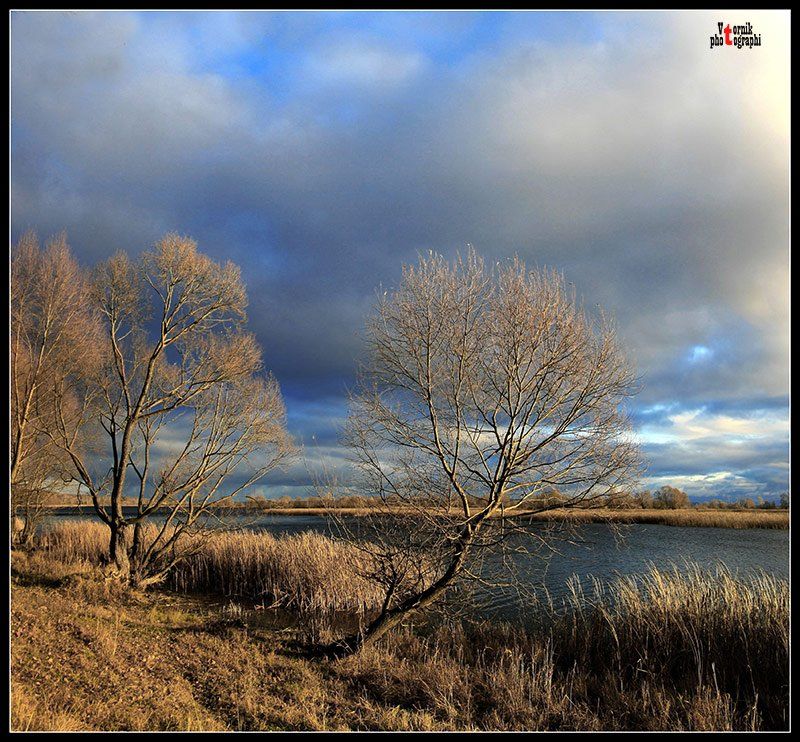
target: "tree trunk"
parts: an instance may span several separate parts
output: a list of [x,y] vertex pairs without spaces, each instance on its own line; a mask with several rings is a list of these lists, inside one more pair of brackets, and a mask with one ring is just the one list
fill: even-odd
[[24,550],[29,550],[33,547],[34,541],[35,529],[28,526],[28,522],[26,522],[26,526],[23,530],[19,538],[19,546]]
[[130,575],[129,544],[129,528],[127,524],[121,523],[115,519],[111,525],[111,533],[109,551],[109,555],[110,561],[114,566],[117,573],[120,578],[128,579]]
[[27,506],[22,509],[22,515],[14,515],[12,523],[12,544],[22,550],[30,550],[34,545],[34,541],[36,533],[41,517],[40,511]]
[[[145,392],[143,388],[137,408],[128,415],[118,453],[116,446],[116,431],[111,431],[116,470],[114,474],[113,486],[110,499],[111,503],[110,523],[111,533],[109,552],[110,562],[114,564],[119,577],[127,580],[130,576],[131,529],[124,519],[123,498],[128,463],[130,452],[132,430],[138,418],[140,402]],[[148,375],[152,372],[148,368]],[[145,384],[149,383],[146,378]]]
[[134,588],[143,588],[156,582],[147,575],[147,568],[144,562],[144,546],[143,527],[141,521],[136,521],[133,526],[133,535],[129,553],[129,579],[130,585]]
[[14,515],[12,518],[12,546],[16,546],[22,548],[26,548],[26,542],[32,537],[27,519],[18,515]]
[[323,648],[322,654],[335,658],[345,657],[356,653],[364,647],[374,643],[409,616],[429,606],[438,600],[446,591],[460,572],[466,559],[469,549],[477,530],[468,527],[455,547],[452,560],[443,575],[435,582],[423,591],[406,599],[394,607],[385,610],[362,632],[345,638]]

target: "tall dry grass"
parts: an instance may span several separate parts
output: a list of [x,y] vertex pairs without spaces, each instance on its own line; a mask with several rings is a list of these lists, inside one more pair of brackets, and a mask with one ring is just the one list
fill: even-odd
[[687,572],[652,570],[641,579],[624,579],[609,587],[596,584],[589,594],[575,587],[569,601],[573,610],[544,620],[531,631],[506,623],[443,624],[422,636],[418,626],[391,636],[379,647],[370,647],[346,662],[341,671],[352,675],[367,705],[375,709],[396,706],[426,709],[435,722],[459,729],[597,729],[694,730],[783,729],[788,727],[789,584],[765,575],[745,584],[721,569],[711,573],[695,568]]
[[631,524],[636,523],[677,526],[682,527],[708,527],[742,529],[756,528],[789,529],[789,516],[787,511],[748,510],[744,511],[687,509],[599,509],[556,509],[534,514],[520,513],[519,518],[537,521],[566,521],[576,523],[586,523],[591,522]]
[[749,718],[758,719],[773,728],[788,723],[789,631],[789,587],[786,581],[764,574],[743,582],[723,567],[710,571],[695,566],[688,571],[653,569],[642,578],[623,578],[608,589],[596,584],[592,595],[587,595],[575,585],[571,601],[574,610],[553,630],[557,656],[569,655],[571,661],[582,667],[603,668],[617,678],[620,689],[644,675],[671,688],[687,693],[694,689],[707,688],[731,699],[743,724]]
[[360,550],[317,533],[310,532],[276,537],[266,532],[229,532],[209,535],[199,550],[177,566],[170,580],[170,585],[177,590],[187,592],[204,592],[267,602],[287,608],[308,612],[319,611],[364,612],[376,607],[382,597],[377,587],[360,576],[357,567],[365,557]]
[[[294,659],[310,672],[320,672],[320,685],[338,678],[331,706],[343,714],[334,723],[350,728],[481,729],[785,729],[788,725],[789,642],[789,583],[763,574],[743,582],[721,568],[711,571],[695,568],[651,570],[647,575],[584,589],[573,583],[567,611],[541,612],[530,628],[499,621],[462,621],[429,622],[419,619],[355,656],[333,664]],[[278,538],[262,533],[211,533],[175,572],[170,587],[189,592],[208,592],[260,600],[311,613],[338,610],[353,612],[369,610],[378,596],[352,570],[358,555],[321,535],[309,533]],[[82,564],[99,563],[106,547],[107,530],[100,524],[63,524],[41,537],[38,557]],[[80,581],[66,589],[77,595]],[[16,709],[20,719],[33,711]]]
[[[377,607],[382,597],[379,588],[362,577],[365,555],[354,547],[312,532],[277,537],[262,531],[204,531],[183,544],[187,555],[170,572],[165,586],[180,592],[219,595],[302,612],[362,614]],[[108,528],[98,522],[60,523],[40,535],[36,544],[56,561],[101,565],[108,549]],[[155,526],[149,526],[144,533],[145,543],[155,534]]]
[[104,556],[108,554],[109,542],[109,528],[103,524],[95,521],[79,521],[75,522],[61,522],[37,534],[35,543],[37,547],[57,560],[65,564],[80,563],[95,565],[101,564]]

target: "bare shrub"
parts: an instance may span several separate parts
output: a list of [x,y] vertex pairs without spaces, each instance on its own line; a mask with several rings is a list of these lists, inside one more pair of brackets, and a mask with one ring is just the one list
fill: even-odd
[[11,250],[10,279],[10,480],[11,512],[18,520],[13,521],[12,540],[15,544],[29,545],[55,490],[69,474],[69,458],[49,434],[59,424],[70,437],[79,421],[78,392],[87,372],[97,361],[99,321],[89,302],[89,282],[73,257],[63,233],[50,240],[43,251],[35,233],[27,232]]

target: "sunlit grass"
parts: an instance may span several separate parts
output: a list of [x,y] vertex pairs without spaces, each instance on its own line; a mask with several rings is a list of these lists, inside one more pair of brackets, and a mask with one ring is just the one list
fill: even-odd
[[[531,626],[463,617],[432,621],[420,616],[359,655],[338,661],[306,659],[280,630],[250,628],[240,608],[198,609],[200,599],[170,591],[129,597],[112,582],[96,576],[108,533],[100,523],[62,524],[46,537],[32,556],[15,555],[12,630],[12,721],[19,729],[138,728],[252,729],[484,729],[501,730],[630,729],[675,730],[779,729],[788,727],[789,583],[763,573],[741,581],[721,567],[711,571],[695,566],[656,569],[609,584],[572,582],[562,610],[540,613]],[[345,546],[313,533],[277,538],[265,533],[212,533],[166,586],[190,592],[253,598],[270,595],[271,603],[308,616],[339,610],[355,616],[375,605],[377,593],[350,570],[355,555]],[[148,690],[126,701],[90,680],[113,665],[117,685],[135,682]],[[137,658],[147,657],[148,678],[142,678]],[[203,693],[195,695],[196,677],[203,677]],[[180,689],[180,705],[166,686]]]
[[[262,531],[209,532],[198,533],[186,545],[188,555],[173,568],[166,582],[167,587],[182,592],[216,594],[300,611],[363,612],[379,605],[381,595],[377,587],[362,577],[364,553],[354,547],[333,540],[321,534],[310,532],[277,537]],[[90,522],[60,523],[39,537],[39,547],[61,562],[100,565],[108,549],[109,530],[103,524]],[[145,535],[145,540],[152,537],[153,526]]]
[[532,514],[520,513],[520,517],[540,521],[567,521],[579,523],[594,522],[629,523],[637,523],[691,527],[710,527],[740,529],[757,528],[780,529],[789,529],[789,516],[787,511],[743,510],[739,511],[710,509],[706,510],[693,508],[681,509],[599,509],[558,509]]

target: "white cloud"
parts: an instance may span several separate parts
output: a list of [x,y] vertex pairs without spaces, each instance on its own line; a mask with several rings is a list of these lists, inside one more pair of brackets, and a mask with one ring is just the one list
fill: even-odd
[[389,88],[405,83],[419,75],[425,66],[425,57],[417,52],[392,49],[378,42],[356,38],[350,38],[323,45],[310,54],[305,61],[306,74],[315,81],[329,84]]
[[783,413],[772,411],[758,411],[738,417],[724,414],[707,413],[704,408],[700,408],[669,415],[655,423],[644,424],[638,431],[638,437],[645,443],[674,443],[678,442],[686,444],[706,439],[712,439],[720,441],[767,440],[788,437],[789,429],[788,420]]

